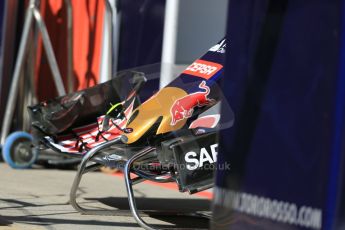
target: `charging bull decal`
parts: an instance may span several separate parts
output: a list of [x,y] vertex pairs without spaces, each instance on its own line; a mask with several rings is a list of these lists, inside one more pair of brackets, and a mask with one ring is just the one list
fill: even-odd
[[203,81],[199,84],[199,88],[204,91],[198,92],[196,92],[185,96],[175,101],[172,106],[170,110],[171,117],[171,121],[170,125],[173,126],[179,121],[192,116],[194,109],[196,106],[200,107],[211,104],[214,100],[213,99],[209,99],[208,96],[210,92],[210,88],[207,86],[205,81]]

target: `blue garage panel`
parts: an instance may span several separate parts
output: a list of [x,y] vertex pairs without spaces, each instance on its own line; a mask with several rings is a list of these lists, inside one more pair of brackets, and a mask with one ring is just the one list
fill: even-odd
[[138,0],[136,1],[120,1],[119,7],[121,12],[120,40],[119,43],[119,53],[118,70],[130,69],[131,68],[161,62],[162,47],[164,22],[165,4],[165,0],[161,1],[149,0]]
[[309,0],[305,1],[291,0],[274,1],[264,0],[249,0],[243,1],[235,0],[230,2],[227,34],[229,43],[224,85],[224,91],[235,114],[235,124],[233,128],[221,131],[218,164],[230,163],[231,171],[218,170],[216,184],[214,206],[215,216],[213,229],[337,229],[340,198],[341,163],[344,157],[344,139],[345,73],[341,68],[345,60],[339,51],[342,44],[343,29],[341,29],[341,2],[334,0]]

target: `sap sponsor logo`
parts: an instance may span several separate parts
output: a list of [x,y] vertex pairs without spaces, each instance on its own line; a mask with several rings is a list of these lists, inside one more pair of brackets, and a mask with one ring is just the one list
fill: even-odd
[[209,49],[209,51],[213,52],[222,53],[222,54],[226,52],[226,39],[224,39],[218,44],[217,44]]
[[187,164],[186,167],[189,170],[195,170],[204,166],[205,163],[207,163],[211,164],[217,161],[217,153],[218,144],[216,143],[217,144],[210,145],[209,150],[210,148],[210,153],[206,148],[202,148],[201,147],[200,152],[198,155],[196,152],[191,151],[185,154],[185,158],[184,158]]
[[188,67],[183,73],[186,74],[199,77],[206,79],[209,79],[216,74],[219,70],[223,68],[223,66],[217,63],[201,60],[197,60]]

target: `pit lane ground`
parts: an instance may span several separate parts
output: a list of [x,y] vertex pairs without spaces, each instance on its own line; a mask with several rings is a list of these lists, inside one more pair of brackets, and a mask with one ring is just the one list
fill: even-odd
[[[132,216],[106,216],[82,215],[75,211],[69,203],[69,192],[76,172],[72,170],[62,170],[37,168],[26,170],[14,170],[4,163],[0,163],[0,229],[48,229],[52,230],[67,229],[81,229],[85,230],[92,229],[140,229]],[[163,186],[150,183],[142,183],[134,186],[138,209],[153,210],[205,211],[209,209],[211,193],[207,192],[192,196],[185,193],[179,193],[173,184]],[[81,185],[79,202],[84,206],[90,208],[118,209],[123,210],[129,210],[123,177],[119,174],[111,175],[98,172],[88,173],[84,178]],[[205,218],[189,217],[157,216],[143,218],[144,220],[158,228],[180,227],[198,229],[208,229],[208,222]]]

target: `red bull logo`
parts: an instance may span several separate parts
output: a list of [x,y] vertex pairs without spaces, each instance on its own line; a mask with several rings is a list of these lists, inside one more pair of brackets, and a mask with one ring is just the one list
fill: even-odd
[[213,100],[208,98],[207,96],[208,96],[210,92],[210,88],[207,86],[205,81],[203,81],[199,84],[199,88],[204,90],[200,92],[196,92],[185,96],[175,101],[172,106],[170,110],[171,117],[172,119],[170,125],[173,126],[179,121],[192,116],[194,109],[196,106],[201,107],[207,105],[208,105],[213,102]]

